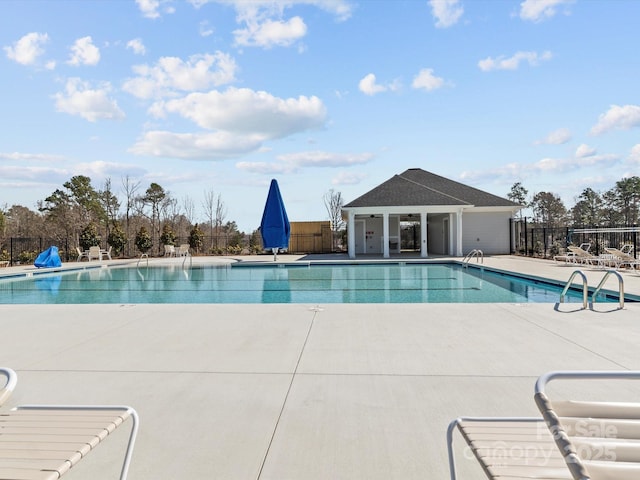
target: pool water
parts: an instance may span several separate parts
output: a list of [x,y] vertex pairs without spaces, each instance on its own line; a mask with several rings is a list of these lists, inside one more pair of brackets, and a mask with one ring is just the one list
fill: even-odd
[[[123,304],[166,303],[300,303],[311,304],[334,303],[523,303],[527,302],[556,303],[559,299],[562,287],[550,283],[493,272],[483,268],[462,268],[460,264],[375,264],[357,265],[349,264],[286,266],[194,266],[186,269],[179,266],[159,267],[124,267],[93,268],[0,280],[0,304]],[[581,291],[569,291],[565,302],[582,302]]]

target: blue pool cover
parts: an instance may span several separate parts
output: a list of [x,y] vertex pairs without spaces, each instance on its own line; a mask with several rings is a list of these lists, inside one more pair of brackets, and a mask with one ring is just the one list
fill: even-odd
[[58,253],[58,248],[55,246],[51,246],[46,250],[40,253],[36,258],[34,262],[35,267],[40,268],[61,267],[62,263]]

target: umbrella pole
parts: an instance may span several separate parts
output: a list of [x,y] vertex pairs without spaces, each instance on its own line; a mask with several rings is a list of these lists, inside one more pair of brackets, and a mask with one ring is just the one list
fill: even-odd
[[278,249],[277,247],[273,248],[272,249],[274,256],[274,261],[277,261],[277,257]]

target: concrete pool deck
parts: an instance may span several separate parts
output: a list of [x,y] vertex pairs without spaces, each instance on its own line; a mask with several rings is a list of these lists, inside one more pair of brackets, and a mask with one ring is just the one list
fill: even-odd
[[[448,479],[445,433],[449,421],[461,415],[521,416],[538,414],[533,401],[533,384],[540,373],[561,369],[640,370],[640,304],[596,304],[593,310],[582,310],[574,302],[555,309],[553,304],[501,304],[151,305],[0,305],[0,364],[16,369],[19,376],[17,389],[3,408],[28,403],[130,404],[138,410],[142,422],[129,476],[129,480],[172,479],[286,480],[381,479]],[[127,436],[124,427],[63,478],[99,480],[117,478]],[[485,257],[486,266],[565,281],[577,267],[521,257]],[[483,471],[460,453],[460,479],[485,479]],[[640,274],[623,272],[625,292],[640,296]],[[602,270],[582,268],[592,287],[604,276]],[[278,263],[305,259],[289,255],[279,255]],[[605,288],[617,291],[617,279],[610,277]],[[194,262],[225,261],[196,256]],[[267,256],[239,259],[269,261]],[[150,260],[157,263],[183,259]]]

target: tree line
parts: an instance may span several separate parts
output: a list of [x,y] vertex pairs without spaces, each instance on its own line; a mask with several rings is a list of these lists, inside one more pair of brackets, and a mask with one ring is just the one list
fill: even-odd
[[507,195],[508,199],[529,209],[533,215],[532,220],[538,226],[550,228],[568,226],[577,228],[592,227],[610,227],[635,226],[639,225],[640,203],[640,177],[634,176],[618,180],[610,190],[600,192],[590,188],[585,188],[574,200],[574,204],[571,208],[566,207],[558,194],[550,192],[537,192],[530,197],[527,189],[519,182],[515,183]]
[[[212,191],[204,192],[202,206],[206,219],[204,223],[194,223],[195,202],[187,196],[179,202],[172,194],[157,183],[151,183],[144,191],[140,181],[136,181],[127,176],[121,179],[121,199],[114,191],[111,179],[107,179],[101,189],[94,188],[88,176],[79,175],[73,177],[44,199],[37,202],[37,211],[20,205],[5,206],[0,209],[0,247],[9,237],[26,238],[45,237],[73,249],[75,245],[85,249],[92,245],[111,246],[113,254],[130,256],[148,252],[162,254],[164,245],[173,245],[177,242],[189,243],[193,250],[209,253],[239,253],[244,248],[249,248],[255,233],[248,236],[239,231],[234,221],[227,221],[227,208],[220,195]],[[206,233],[210,242],[205,244]]]
[[[201,203],[206,221],[194,224],[195,201],[188,196],[179,200],[157,183],[152,183],[144,190],[140,182],[126,176],[121,179],[120,195],[115,193],[110,177],[100,189],[93,186],[90,177],[79,175],[71,178],[43,200],[37,202],[37,211],[18,205],[0,207],[0,260],[5,260],[7,238],[46,238],[60,245],[67,245],[72,254],[76,246],[86,250],[91,246],[112,247],[112,255],[136,256],[140,253],[164,254],[164,245],[189,244],[193,252],[217,254],[259,253],[262,247],[258,229],[248,234],[238,230],[236,222],[227,220],[227,208],[220,194],[213,191],[205,191]],[[336,233],[342,232],[345,224],[341,216],[343,201],[342,194],[331,189],[322,197],[330,220],[332,230]],[[25,252],[34,257],[38,252]],[[25,257],[24,261],[32,260]]]

